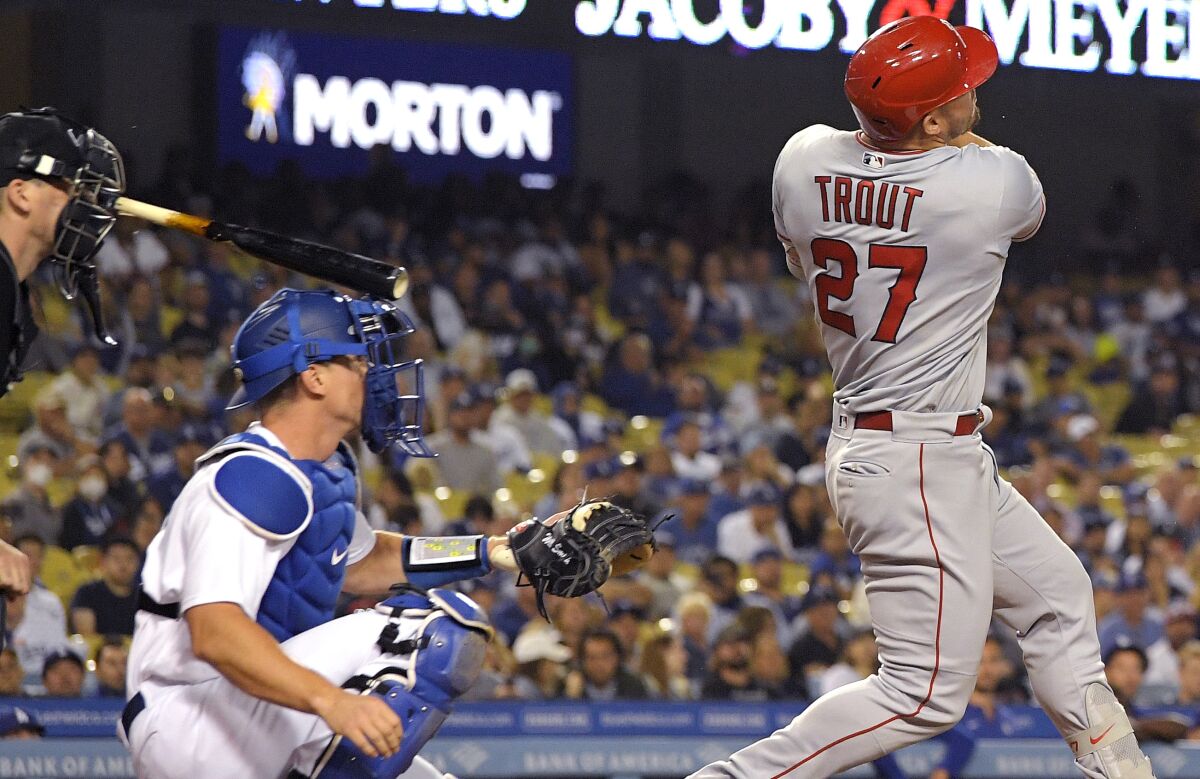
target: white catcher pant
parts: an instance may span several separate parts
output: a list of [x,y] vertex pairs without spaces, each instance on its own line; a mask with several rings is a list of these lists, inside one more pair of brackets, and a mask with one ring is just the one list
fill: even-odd
[[[128,746],[133,757],[136,775],[143,779],[194,779],[199,775],[214,779],[283,779],[294,768],[309,772],[333,733],[319,717],[272,704],[246,694],[222,677],[194,685],[146,686],[140,689],[146,700],[146,708],[132,723]],[[365,664],[382,655],[375,643],[388,618],[375,611],[362,611],[327,623],[292,638],[281,646],[290,657],[339,686]],[[406,779],[442,779],[443,773],[419,757],[402,776]]]
[[893,432],[854,430],[854,416],[836,413],[827,452],[827,484],[836,515],[861,563],[881,664],[879,674],[824,695],[784,729],[694,774],[692,779],[804,779],[829,776],[949,729],[961,718],[969,701],[992,613],[1016,631],[1035,695],[1063,736],[1088,728],[1083,692],[1092,682],[1104,682],[1089,578],[1077,558],[1022,496],[998,474],[996,463],[979,435],[952,436],[956,414],[893,413]]

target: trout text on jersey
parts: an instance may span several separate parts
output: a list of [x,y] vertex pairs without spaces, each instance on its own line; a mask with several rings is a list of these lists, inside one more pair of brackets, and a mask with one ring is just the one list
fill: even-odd
[[858,179],[847,176],[814,176],[814,182],[820,187],[820,199],[823,222],[837,221],[850,224],[871,225],[886,229],[894,229],[897,224],[897,210],[902,211],[898,228],[903,232],[907,232],[915,203],[925,193],[920,189],[887,182]]

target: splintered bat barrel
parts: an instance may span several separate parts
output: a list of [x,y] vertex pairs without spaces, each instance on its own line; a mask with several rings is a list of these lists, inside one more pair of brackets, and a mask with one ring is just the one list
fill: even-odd
[[283,236],[263,230],[218,222],[122,197],[116,201],[116,208],[120,213],[144,219],[153,223],[180,230],[215,241],[228,241],[249,254],[289,269],[381,298],[396,299],[404,296],[408,286],[407,270],[365,256],[302,240]]
[[248,253],[289,269],[381,298],[394,299],[404,296],[407,286],[407,274],[405,270],[365,256],[298,239],[288,238],[269,232],[235,225],[211,222],[204,229],[205,237],[215,241],[228,241]]

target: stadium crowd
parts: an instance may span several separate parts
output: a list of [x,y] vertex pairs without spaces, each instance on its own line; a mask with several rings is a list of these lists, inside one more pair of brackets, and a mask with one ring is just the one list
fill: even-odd
[[[497,573],[463,586],[489,613],[499,634],[473,698],[760,700],[809,698],[872,673],[877,662],[857,560],[832,515],[823,481],[832,385],[804,285],[786,274],[762,192],[747,190],[720,219],[705,188],[681,177],[649,192],[638,221],[607,210],[598,187],[532,192],[501,176],[477,185],[453,178],[434,191],[415,186],[381,153],[364,179],[323,185],[286,166],[267,182],[230,167],[202,188],[183,160],[152,191],[154,202],[329,243],[407,266],[413,286],[402,304],[420,328],[407,339],[409,357],[424,359],[427,438],[438,459],[404,461],[361,453],[368,490],[364,510],[373,527],[413,534],[501,533],[528,514],[544,517],[575,504],[585,492],[667,520],[659,532],[660,551],[642,572],[606,584],[602,599],[551,600],[552,625],[538,617],[532,591]],[[0,474],[0,533],[30,555],[41,575],[33,593],[8,602],[9,648],[0,654],[0,695],[122,695],[127,639],[133,630],[139,560],[205,449],[252,420],[253,410],[223,411],[235,386],[227,348],[242,318],[280,287],[308,281],[216,245],[122,219],[98,256],[109,323],[121,346],[100,351],[46,276],[38,281],[43,334],[30,356],[28,377],[0,406],[5,473]],[[1101,641],[1111,683],[1139,718],[1154,723],[1158,705],[1200,706],[1200,417],[1200,273],[1165,264],[1148,273],[1077,278],[1008,275],[990,322],[986,400],[996,416],[983,435],[1008,476],[1079,556],[1092,577]],[[996,726],[996,704],[1029,701],[1015,640],[999,630],[985,653],[975,700],[985,729]],[[1183,737],[1200,722],[1200,714],[1185,724],[1164,720],[1161,738]]]

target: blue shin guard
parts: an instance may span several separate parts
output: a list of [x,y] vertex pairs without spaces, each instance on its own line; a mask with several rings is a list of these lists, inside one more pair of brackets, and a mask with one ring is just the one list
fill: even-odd
[[457,592],[434,589],[427,594],[407,591],[382,602],[376,608],[392,617],[378,642],[383,652],[382,657],[345,685],[379,697],[400,717],[404,729],[399,752],[389,757],[370,758],[341,736],[334,737],[318,761],[312,779],[393,779],[406,771],[424,744],[431,739],[450,713],[452,703],[476,682],[483,665],[486,649],[492,631],[483,612],[474,602]]

